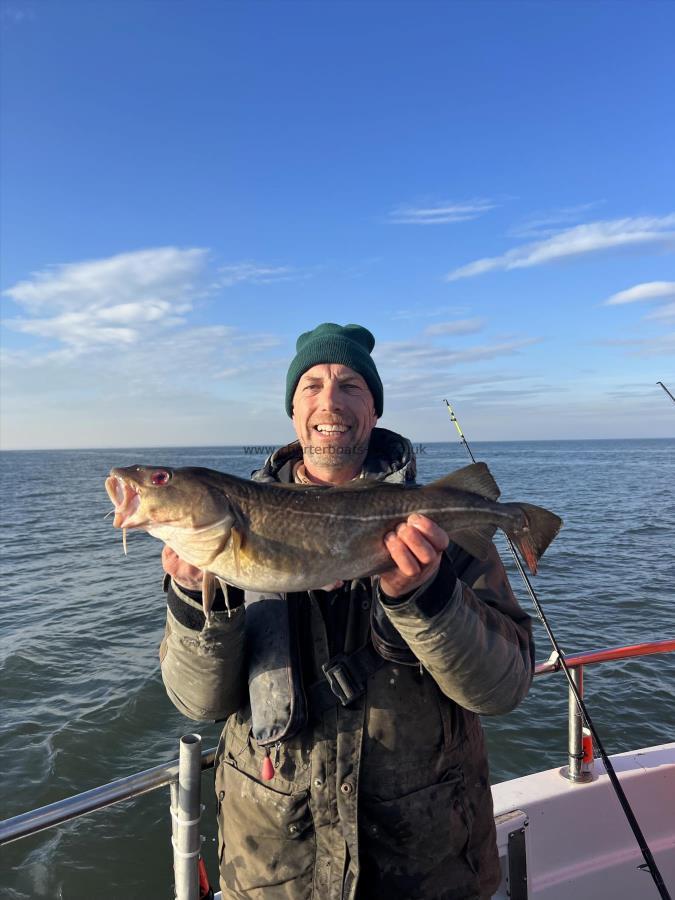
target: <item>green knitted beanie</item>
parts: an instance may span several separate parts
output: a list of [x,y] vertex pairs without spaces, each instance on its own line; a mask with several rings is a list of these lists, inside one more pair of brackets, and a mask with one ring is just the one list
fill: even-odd
[[291,363],[287,374],[286,395],[286,412],[292,418],[293,397],[300,378],[308,369],[318,364],[344,364],[360,374],[366,382],[374,399],[375,411],[378,417],[382,415],[383,407],[383,387],[375,364],[370,355],[375,343],[375,338],[369,330],[362,326],[354,324],[343,326],[332,323],[323,323],[311,331],[301,334],[296,343],[297,354]]

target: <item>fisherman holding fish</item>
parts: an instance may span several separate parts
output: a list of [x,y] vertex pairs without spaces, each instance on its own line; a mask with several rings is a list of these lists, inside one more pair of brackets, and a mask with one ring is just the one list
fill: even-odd
[[[484,464],[467,467],[430,486],[415,486],[415,458],[408,439],[375,425],[383,410],[383,387],[371,354],[375,338],[362,326],[325,323],[301,335],[287,375],[286,406],[298,439],[272,454],[250,482],[206,470],[114,469],[106,487],[117,506],[116,524],[143,527],[166,542],[163,557],[168,605],[166,632],[159,652],[168,696],[182,713],[195,720],[226,721],[216,755],[221,890],[224,898],[343,900],[489,898],[500,882],[486,750],[479,715],[506,714],[524,698],[531,683],[534,654],[530,619],[517,603],[491,537],[498,525],[513,537],[532,569],[561,524],[558,518],[536,506],[497,503],[498,489]],[[160,514],[162,497],[172,514]]]

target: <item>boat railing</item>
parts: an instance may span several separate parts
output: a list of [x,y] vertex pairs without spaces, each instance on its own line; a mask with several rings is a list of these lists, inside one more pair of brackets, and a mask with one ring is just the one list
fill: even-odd
[[[584,726],[581,712],[572,688],[568,686],[568,765],[563,774],[574,782],[587,782],[593,780],[594,749],[590,730]],[[584,695],[584,666],[675,651],[675,638],[665,640],[643,643],[564,656],[565,662],[581,699]],[[546,662],[536,665],[534,677],[549,674],[562,670],[562,666],[558,653],[554,651]]]
[[[200,773],[214,766],[215,748],[201,751],[201,736],[189,733],[181,738],[179,759],[116,780],[107,784],[18,815],[0,822],[0,846],[122,801],[128,800],[168,785],[171,791],[172,837],[177,900],[197,900],[199,893],[198,873],[200,801]],[[572,690],[568,687],[568,751],[569,763],[565,774],[574,782],[590,781],[593,777],[593,749],[590,735],[585,727]],[[582,698],[584,666],[675,651],[675,639],[663,640],[564,656]],[[563,669],[558,655],[554,653],[547,661],[535,666],[535,677],[551,674]]]

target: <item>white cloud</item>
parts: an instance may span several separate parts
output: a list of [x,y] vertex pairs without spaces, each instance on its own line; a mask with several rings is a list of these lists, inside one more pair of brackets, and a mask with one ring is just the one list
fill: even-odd
[[438,323],[428,326],[425,330],[425,334],[430,336],[439,335],[463,335],[476,333],[481,330],[485,324],[485,320],[481,318],[469,318],[445,322]]
[[446,306],[427,308],[419,306],[412,308],[396,310],[391,314],[391,318],[397,320],[417,319],[422,318],[432,318],[444,315],[465,315],[470,311],[469,307],[461,306]]
[[218,269],[218,276],[214,287],[231,287],[238,284],[247,282],[257,284],[267,284],[275,282],[291,280],[306,277],[296,269],[286,266],[271,266],[258,264],[250,261],[245,261],[239,263],[223,266]]
[[648,300],[668,298],[675,298],[675,282],[656,281],[638,284],[629,289],[614,294],[605,301],[605,305],[618,305]]
[[121,304],[99,311],[99,315],[102,320],[117,322],[122,321],[129,322],[152,322],[165,319],[172,311],[181,313],[189,311],[191,304],[171,304],[166,301],[158,300],[156,301],[149,301],[144,304],[139,302]]
[[471,220],[494,208],[496,204],[492,201],[487,199],[479,199],[462,203],[439,203],[422,206],[400,206],[389,212],[387,222],[394,224],[419,224],[423,225],[436,224],[447,224]]
[[56,342],[65,355],[78,356],[108,347],[115,348],[136,344],[144,338],[156,339],[161,332],[184,322],[184,316],[192,307],[192,299],[198,292],[197,284],[206,260],[207,250],[164,247],[121,254],[103,259],[58,265],[37,273],[7,289],[4,293],[23,309],[24,315],[7,318],[4,325],[15,331]]
[[265,333],[243,331],[229,325],[206,325],[197,327],[182,327],[154,335],[152,340],[144,341],[141,353],[132,348],[116,355],[116,367],[123,371],[126,387],[137,395],[158,394],[171,394],[175,388],[180,392],[200,390],[206,394],[219,389],[215,382],[227,382],[240,389],[242,398],[259,385],[269,383],[266,367],[275,361],[269,352],[281,343],[277,336]]
[[126,327],[109,327],[97,322],[95,316],[77,313],[67,313],[50,319],[16,320],[7,320],[6,324],[13,329],[26,334],[57,340],[78,350],[93,349],[99,345],[123,343],[129,344],[137,341],[138,333],[135,329]]
[[39,272],[7,289],[4,293],[18,305],[23,314],[5,320],[5,325],[15,331],[50,341],[50,345],[38,344],[6,355],[6,363],[17,369],[63,367],[75,360],[82,366],[85,355],[92,372],[110,364],[110,355],[101,356],[101,350],[114,352],[115,368],[120,373],[123,368],[128,384],[160,383],[164,379],[167,367],[173,367],[172,379],[180,379],[186,372],[201,377],[228,377],[246,360],[268,352],[279,344],[278,336],[265,332],[245,333],[225,325],[195,327],[188,321],[195,297],[204,297],[203,283],[208,253],[206,249],[165,247],[126,253],[103,259],[58,265]]
[[198,248],[186,249],[163,247],[127,253],[97,260],[57,265],[33,274],[31,278],[20,282],[3,292],[29,312],[36,314],[45,308],[66,311],[107,308],[127,304],[166,302],[184,304],[187,296],[195,289],[195,281],[206,262],[207,250]]
[[652,338],[647,338],[635,342],[635,355],[643,357],[653,357],[664,356],[672,360],[675,356],[675,331]]
[[595,201],[563,208],[534,215],[519,225],[509,230],[509,236],[521,238],[543,238],[554,234],[563,227],[579,221],[583,214],[600,205],[604,201]]
[[[503,334],[499,339],[457,349],[454,345],[449,349],[446,341],[438,342],[438,336],[424,333],[409,340],[399,341],[384,341],[377,344],[373,354],[384,384],[387,427],[397,428],[397,416],[404,415],[408,421],[435,409],[442,415],[440,403],[446,394],[450,400],[472,392],[487,393],[504,386],[509,381],[521,381],[525,376],[514,367],[514,371],[497,370],[495,363],[513,360],[530,346],[539,342],[541,338],[527,338]],[[477,324],[480,320],[470,320]],[[404,430],[409,430],[409,422]]]
[[655,337],[606,339],[597,342],[605,346],[612,346],[625,348],[630,356],[641,357],[652,357],[665,356],[671,358],[675,357],[675,331],[669,333],[661,334]]
[[241,367],[231,367],[220,370],[214,372],[212,377],[219,379],[227,379],[235,377],[244,373],[245,369]]
[[[655,321],[667,325],[675,321],[675,302],[662,303],[665,300],[675,300],[675,282],[656,281],[642,283],[612,295],[603,304],[609,306],[622,305],[643,302],[661,303],[648,314],[642,317],[643,321]],[[632,338],[617,343],[631,348],[632,353],[644,356],[653,355],[660,355],[664,352],[668,352],[671,338],[667,335],[660,334],[655,337],[643,339],[639,342]]]
[[652,320],[654,319],[659,320],[675,321],[675,302],[666,304],[663,306],[658,308],[654,311],[646,316],[644,318]]
[[500,256],[482,258],[452,271],[445,277],[448,282],[479,275],[491,271],[533,267],[561,259],[627,247],[667,244],[675,245],[675,213],[661,217],[643,217],[594,222],[572,227],[544,240],[532,242],[506,252]]
[[79,312],[65,312],[51,318],[7,319],[4,323],[14,330],[27,334],[59,341],[77,352],[84,352],[106,344],[133,343],[141,336],[141,328],[131,326],[142,326],[148,323],[158,323],[165,328],[182,323],[185,319],[173,314],[172,305],[164,301],[154,301],[145,306],[140,303],[121,304],[107,309],[92,308]]
[[[54,266],[8,288],[4,293],[23,309],[23,315],[6,318],[5,325],[12,330],[57,343],[58,349],[48,351],[48,358],[77,357],[109,347],[114,349],[135,344],[145,337],[156,338],[159,333],[184,322],[184,314],[190,311],[200,275],[206,259],[207,250],[165,247],[122,254],[103,259]],[[33,349],[33,356],[41,352]]]
[[121,446],[187,443],[234,443],[245,438],[251,412],[258,407],[268,410],[270,422],[283,407],[283,377],[288,360],[269,350],[281,342],[276,335],[244,332],[229,325],[166,329],[140,341],[128,342],[117,338],[114,345],[79,357],[64,349],[38,355],[25,349],[4,352],[2,362],[2,395],[0,436],[5,447],[38,446]]
[[654,383],[651,379],[648,381],[643,381],[619,384],[606,390],[606,396],[614,400],[623,402],[634,400],[641,402],[660,402],[660,398],[654,388]]
[[374,353],[378,366],[391,373],[391,377],[395,380],[401,375],[416,369],[423,369],[427,374],[432,371],[436,374],[453,369],[457,364],[485,361],[516,354],[525,348],[539,342],[541,338],[513,338],[515,339],[469,347],[462,350],[451,350],[423,340],[399,342],[384,342],[377,346]]

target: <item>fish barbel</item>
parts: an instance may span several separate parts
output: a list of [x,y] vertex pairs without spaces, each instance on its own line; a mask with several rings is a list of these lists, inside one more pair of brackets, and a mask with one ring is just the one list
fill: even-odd
[[429,517],[448,533],[450,540],[478,558],[484,559],[496,529],[501,528],[519,549],[532,573],[536,573],[538,560],[561,527],[562,519],[545,509],[526,503],[498,503],[499,489],[485,463],[477,463],[458,470],[428,485],[405,485],[359,479],[340,486],[316,486],[254,482],[205,468],[179,468],[140,466],[113,468],[106,482],[106,490],[115,507],[114,528],[143,529],[164,542],[184,560],[204,570],[206,578],[252,591],[292,592],[316,589],[323,585],[381,573],[394,566],[383,537],[414,512]]

